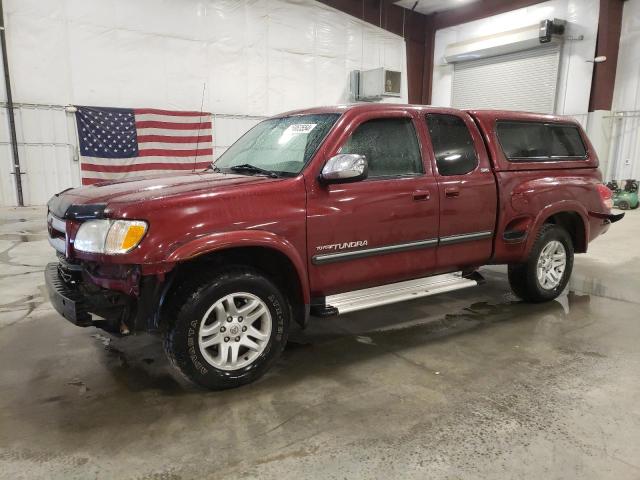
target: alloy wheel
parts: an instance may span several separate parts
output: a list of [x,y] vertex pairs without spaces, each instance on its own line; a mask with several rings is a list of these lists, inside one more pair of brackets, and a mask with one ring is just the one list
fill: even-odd
[[263,353],[268,344],[272,328],[272,318],[268,307],[260,298],[250,293],[240,292],[227,295],[214,303],[203,316],[200,322],[198,337],[198,342],[202,355],[209,364],[221,370],[232,371],[248,366]]
[[536,271],[538,281],[541,287],[546,290],[552,290],[558,286],[562,280],[564,272],[566,268],[567,256],[565,248],[563,244],[556,240],[552,240],[543,247],[538,258]]

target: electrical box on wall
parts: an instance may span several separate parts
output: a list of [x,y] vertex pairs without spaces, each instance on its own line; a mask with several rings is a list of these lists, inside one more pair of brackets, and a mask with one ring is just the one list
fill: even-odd
[[549,43],[554,35],[560,35],[564,34],[566,21],[558,19],[554,19],[552,20],[544,20],[540,22],[539,27],[539,43]]
[[392,97],[401,97],[401,72],[390,70],[383,68],[361,71],[353,71],[351,77],[351,92],[354,100],[369,101],[379,100],[383,97],[391,96]]

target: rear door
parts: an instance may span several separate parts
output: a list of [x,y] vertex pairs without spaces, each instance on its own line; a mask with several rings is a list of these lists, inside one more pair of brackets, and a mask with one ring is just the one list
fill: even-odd
[[490,167],[488,155],[476,126],[468,115],[453,113],[428,113],[426,117],[426,124],[433,150],[435,176],[439,185],[440,215],[439,244],[437,251],[437,265],[439,269],[459,269],[485,263],[492,255],[493,238],[496,220],[497,196],[495,179]]
[[348,127],[334,150],[326,153],[328,158],[337,153],[356,153],[365,155],[369,164],[369,175],[367,179],[351,183],[323,185],[314,178],[308,191],[307,210],[308,251],[309,275],[313,296],[326,295],[404,280],[423,275],[435,267],[439,216],[437,185],[428,162],[423,160],[421,143],[426,139],[421,119],[406,112],[368,113],[359,115]]

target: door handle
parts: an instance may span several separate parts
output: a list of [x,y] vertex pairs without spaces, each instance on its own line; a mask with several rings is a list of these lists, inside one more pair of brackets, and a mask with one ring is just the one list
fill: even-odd
[[413,199],[416,201],[420,201],[429,200],[430,198],[430,192],[427,190],[415,190],[413,194]]
[[452,187],[448,188],[445,188],[445,196],[449,198],[454,198],[459,196],[460,194],[460,192],[458,188],[456,187]]

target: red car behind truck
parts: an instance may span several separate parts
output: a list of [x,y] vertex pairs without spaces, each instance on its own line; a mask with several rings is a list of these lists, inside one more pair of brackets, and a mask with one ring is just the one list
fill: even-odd
[[167,353],[180,372],[198,384],[215,389],[234,387],[255,380],[269,368],[284,348],[292,320],[304,326],[310,316],[329,316],[476,285],[482,279],[476,269],[487,264],[509,264],[509,281],[516,294],[526,301],[539,302],[556,298],[566,286],[571,273],[574,253],[586,253],[588,244],[622,216],[611,214],[611,192],[603,185],[596,154],[580,125],[573,120],[554,116],[503,111],[472,111],[391,104],[365,104],[292,111],[263,121],[238,140],[207,171],[101,183],[58,193],[48,203],[48,237],[60,260],[47,266],[45,275],[51,302],[59,313],[78,326],[97,326],[117,333],[162,332]]

